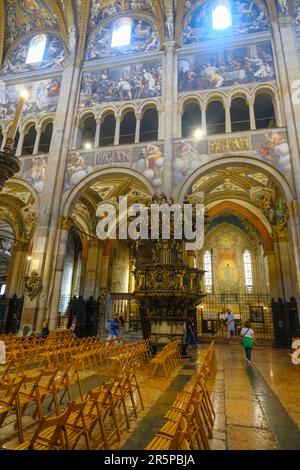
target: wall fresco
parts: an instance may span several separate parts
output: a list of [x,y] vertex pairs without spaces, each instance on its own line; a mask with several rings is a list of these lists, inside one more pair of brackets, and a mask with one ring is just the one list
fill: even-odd
[[12,1],[6,2],[6,24],[5,47],[6,52],[14,43],[17,39],[23,35],[27,34],[34,30],[56,29],[58,32],[59,28],[57,18],[51,6],[51,3],[44,0],[17,0],[13,2]]
[[81,83],[79,107],[82,108],[94,106],[103,102],[122,101],[126,101],[161,96],[162,86],[162,64],[159,62],[149,62],[143,64],[126,66],[116,69],[104,70],[97,72],[84,72]]
[[249,34],[262,32],[269,30],[270,26],[266,6],[263,1],[235,0],[231,0],[231,8],[232,26],[226,29],[214,30],[212,26],[212,2],[199,0],[197,1],[190,1],[186,2],[186,11],[184,19],[182,43],[187,45],[217,38],[224,38],[224,36]]
[[85,57],[85,61],[95,60],[107,57],[111,57],[146,52],[159,49],[159,43],[157,30],[155,26],[147,21],[139,19],[134,19],[132,22],[132,31],[130,44],[128,46],[116,47],[111,47],[112,36],[112,32],[116,19],[108,24],[103,24],[98,28],[94,29],[89,36]]
[[[289,145],[285,134],[274,130],[252,136],[250,145],[252,150],[243,151],[243,155],[248,155],[263,161],[276,168],[288,177],[291,177],[291,162]],[[174,182],[176,185],[181,183],[197,169],[208,162],[221,157],[220,153],[214,154],[210,151],[218,146],[212,144],[211,140],[208,147],[208,141],[203,141],[199,142],[188,141],[178,143],[174,145],[173,174]],[[236,151],[231,151],[231,155],[237,155],[241,152],[237,149]],[[218,143],[218,139],[212,142]]]
[[203,54],[191,55],[185,56],[179,59],[179,68],[178,87],[179,91],[188,91],[218,88],[240,84],[256,82],[263,82],[275,79],[275,69],[271,44],[269,42],[230,50],[224,50]]
[[123,147],[116,149],[102,150],[98,150],[91,152],[73,152],[69,154],[65,175],[64,191],[68,191],[77,184],[85,177],[96,169],[107,166],[112,167],[125,166],[133,169],[139,172],[149,179],[155,188],[158,190],[162,183],[164,164],[163,145],[146,144],[145,146],[131,147]]
[[38,193],[42,193],[44,188],[45,174],[47,166],[47,158],[39,157],[33,157],[32,159],[28,159],[24,160],[23,167],[21,171],[21,177],[31,185]]
[[19,43],[10,56],[6,57],[5,61],[0,71],[0,75],[5,75],[26,72],[30,72],[41,69],[46,69],[55,68],[63,65],[64,59],[64,48],[62,40],[59,36],[52,34],[48,34],[45,52],[44,54],[43,61],[33,64],[26,64],[28,52],[32,37]]
[[153,13],[152,2],[149,0],[126,0],[106,1],[103,7],[103,0],[93,0],[91,5],[90,22],[90,28],[92,28],[99,23],[105,19],[114,15],[127,11],[137,11]]
[[53,79],[34,82],[30,82],[17,85],[13,85],[5,86],[5,82],[1,82],[0,91],[0,119],[12,118],[15,114],[16,106],[18,102],[20,89],[25,88],[29,91],[29,98],[24,105],[22,115],[23,117],[30,114],[47,113],[56,111],[61,84],[61,78],[53,78]]

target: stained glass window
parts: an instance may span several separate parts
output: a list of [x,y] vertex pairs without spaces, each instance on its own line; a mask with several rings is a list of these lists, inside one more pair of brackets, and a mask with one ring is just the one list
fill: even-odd
[[212,293],[213,278],[212,277],[212,255],[210,250],[206,250],[204,254],[204,267],[205,273],[204,280],[205,288],[206,292],[211,293]]
[[130,45],[131,37],[132,21],[128,18],[122,18],[116,22],[113,28],[111,47],[118,47]]
[[41,34],[32,38],[29,48],[26,61],[26,64],[32,64],[42,62],[44,56],[46,45],[47,40],[47,36],[45,34]]

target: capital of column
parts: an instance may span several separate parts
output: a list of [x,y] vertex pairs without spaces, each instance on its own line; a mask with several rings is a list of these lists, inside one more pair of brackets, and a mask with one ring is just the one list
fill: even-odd
[[96,125],[101,125],[103,122],[103,118],[96,118]]
[[66,216],[62,216],[59,222],[59,223],[61,230],[69,230],[71,228],[73,221],[74,220],[70,217]]
[[255,98],[253,97],[249,97],[248,96],[247,101],[248,106],[254,106],[255,100]]
[[176,43],[176,41],[167,41],[163,42],[163,44],[164,49],[168,52],[170,52],[174,51]]
[[142,117],[142,113],[139,112],[135,114],[136,120],[139,120],[140,121]]

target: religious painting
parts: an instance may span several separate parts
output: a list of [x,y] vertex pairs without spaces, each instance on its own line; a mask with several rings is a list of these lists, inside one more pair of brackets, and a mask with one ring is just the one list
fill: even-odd
[[[115,0],[103,2],[102,0],[92,0],[91,4],[90,21],[89,27],[92,28],[97,25],[106,18],[110,18],[114,15],[128,11],[137,11],[153,13],[153,9],[151,0]],[[79,8],[80,10],[82,1],[79,1]]]
[[133,162],[132,167],[143,174],[147,178],[148,178],[156,189],[160,187],[163,181],[164,161],[164,157],[162,149],[162,146],[154,145],[150,143],[145,145],[145,146],[135,150],[133,157]]
[[94,153],[90,152],[91,153],[81,154],[80,152],[76,152],[69,155],[67,162],[65,177],[65,182],[64,189],[68,190],[77,184],[89,174],[93,171],[94,163]]
[[253,143],[256,144],[256,142],[261,141],[260,147],[255,150],[256,155],[261,159],[267,162],[272,166],[277,167],[281,171],[286,174],[291,172],[291,162],[289,145],[287,142],[286,136],[274,130],[269,132],[264,135],[253,137]]
[[213,29],[213,2],[199,0],[195,2],[185,2],[191,5],[186,11],[183,27],[182,43],[185,45],[198,43],[207,40],[222,38],[225,36],[252,34],[269,30],[270,26],[266,5],[260,0],[255,1],[247,0],[233,0],[230,2],[231,26],[224,29]]
[[275,80],[275,70],[271,43],[267,42],[247,47],[243,47],[236,49],[220,50],[204,54],[190,55],[179,59],[179,67],[178,88],[179,92],[199,90],[214,89],[242,84]]
[[19,99],[19,91],[24,88],[29,92],[29,98],[24,105],[22,115],[24,116],[32,114],[55,112],[57,107],[58,99],[60,92],[61,82],[61,78],[51,78],[53,79],[25,83],[17,85],[11,85],[5,86],[4,82],[2,82],[3,86],[0,86],[0,119],[11,119],[15,114],[16,107]]
[[22,171],[22,178],[30,184],[38,193],[42,193],[44,188],[45,174],[47,166],[47,159],[42,157],[37,157],[30,159],[25,159],[24,164]]
[[120,56],[130,54],[143,53],[159,49],[159,44],[157,28],[149,22],[141,19],[134,19],[132,22],[132,28],[131,39],[129,45],[116,47],[111,47],[112,39],[112,33],[116,20],[109,23],[102,24],[99,28],[94,29],[89,36],[85,56],[85,61],[90,61],[108,57]]
[[231,259],[226,260],[222,260],[219,264],[217,268],[217,276],[219,284],[219,290],[225,293],[236,292],[240,291],[239,290],[239,281],[240,275],[238,267],[235,261]]
[[27,35],[32,31],[36,30],[43,31],[46,29],[59,29],[57,18],[49,2],[42,0],[17,0],[15,1],[6,2],[6,25],[5,48],[7,50],[15,43],[17,39],[26,34]]
[[47,36],[47,41],[43,60],[40,62],[30,64],[26,64],[26,61],[32,37],[21,42],[17,46],[6,59],[0,71],[0,75],[6,75],[18,73],[30,72],[41,69],[52,69],[63,65],[64,59],[64,47],[61,38],[57,35],[48,33]]
[[114,69],[108,69],[97,72],[84,72],[81,83],[79,107],[82,108],[95,106],[104,102],[123,101],[128,101],[141,99],[161,96],[162,86],[162,64],[159,62],[149,62],[142,64],[134,64]]
[[250,314],[250,322],[253,323],[264,323],[264,317],[263,306],[249,306]]
[[209,161],[209,157],[207,153],[208,149],[208,145],[207,141],[203,141],[197,144],[191,141],[192,142],[183,142],[175,145],[173,163],[173,175],[175,184],[178,184],[185,180],[191,173],[202,165]]

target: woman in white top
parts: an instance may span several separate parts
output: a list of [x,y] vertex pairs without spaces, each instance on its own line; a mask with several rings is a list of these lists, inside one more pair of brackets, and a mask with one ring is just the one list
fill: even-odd
[[255,337],[254,332],[249,321],[244,322],[244,326],[241,331],[242,343],[243,347],[244,347],[246,359],[248,364],[251,364],[252,349],[255,342],[257,345]]

